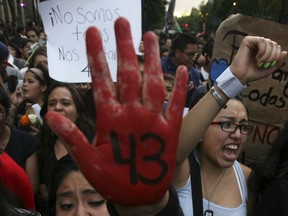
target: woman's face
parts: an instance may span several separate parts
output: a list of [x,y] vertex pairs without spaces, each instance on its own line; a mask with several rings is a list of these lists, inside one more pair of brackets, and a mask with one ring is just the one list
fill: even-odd
[[101,195],[97,193],[93,187],[89,184],[80,171],[75,171],[68,174],[64,179],[60,185],[56,193],[56,216],[77,215],[88,215],[107,216],[109,215],[106,206],[105,201]]
[[[243,146],[247,139],[247,135],[241,134],[239,126],[234,133],[224,132],[219,124],[211,124],[204,135],[202,143],[200,145],[200,153],[201,163],[208,161],[213,163],[216,167],[228,168],[232,166],[240,153]],[[228,122],[224,124],[226,125],[231,123],[248,125],[248,119],[246,110],[244,106],[240,101],[234,100],[230,100],[227,104],[227,108],[220,111],[213,121],[214,122]]]
[[70,91],[65,87],[57,87],[49,94],[48,99],[48,105],[47,110],[50,111],[56,111],[58,112],[69,119],[73,122],[75,123],[78,117],[77,108],[73,99]]
[[46,85],[41,85],[39,81],[35,78],[35,74],[29,71],[28,70],[25,74],[23,81],[22,89],[25,100],[26,99],[34,103],[39,103],[41,100],[42,102],[43,94],[47,88]]
[[34,63],[34,67],[38,67],[36,66],[40,64],[44,66],[45,66],[46,69],[48,69],[48,64],[47,57],[44,55],[38,54],[40,55],[35,56]]
[[56,216],[84,215],[88,215],[107,216],[109,215],[105,204],[105,201],[101,195],[96,192],[79,171],[75,171],[68,174],[64,179],[57,190],[56,195]]

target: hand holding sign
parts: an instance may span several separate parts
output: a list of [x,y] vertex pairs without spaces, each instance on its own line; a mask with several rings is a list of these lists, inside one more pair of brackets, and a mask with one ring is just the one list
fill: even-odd
[[164,84],[159,55],[158,39],[151,31],[144,36],[145,52],[145,73],[142,80],[138,67],[137,59],[134,51],[128,20],[119,17],[115,24],[116,39],[118,51],[118,75],[117,93],[111,79],[106,59],[104,53],[100,33],[96,28],[88,28],[86,40],[88,59],[92,74],[94,97],[97,109],[97,136],[93,145],[89,145],[87,140],[74,124],[61,115],[55,112],[46,113],[45,119],[51,127],[68,145],[82,172],[94,188],[107,199],[115,203],[123,205],[136,205],[153,204],[160,200],[164,195],[171,182],[174,172],[179,133],[186,93],[186,86],[188,73],[186,67],[179,67],[173,94],[166,111],[162,113],[164,98]]

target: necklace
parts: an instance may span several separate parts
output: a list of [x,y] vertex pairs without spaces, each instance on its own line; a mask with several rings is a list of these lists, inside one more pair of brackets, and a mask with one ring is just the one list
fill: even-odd
[[223,170],[225,171],[223,171],[221,176],[210,193],[209,195],[208,195],[206,186],[204,176],[202,173],[203,172],[199,172],[201,173],[201,178],[203,179],[203,183],[208,202],[208,207],[206,211],[205,209],[204,216],[213,216],[214,212],[210,209],[210,200],[212,197],[216,189],[220,183],[223,178],[223,177],[225,173],[226,169]]

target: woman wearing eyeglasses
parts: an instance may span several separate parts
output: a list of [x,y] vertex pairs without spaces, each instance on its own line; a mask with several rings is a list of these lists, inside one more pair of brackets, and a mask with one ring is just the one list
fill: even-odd
[[[187,158],[202,137],[203,141],[199,148],[199,160],[203,177],[203,187],[193,187],[207,194],[208,205],[205,202],[205,216],[246,215],[245,182],[245,175],[248,170],[235,162],[241,148],[251,127],[247,126],[247,114],[244,105],[227,101],[233,98],[245,88],[245,84],[267,76],[283,64],[286,54],[276,42],[264,38],[248,36],[244,38],[232,63],[217,79],[217,83],[193,108],[184,118],[180,127],[186,92],[187,68],[180,66],[177,72],[175,87],[167,108],[163,114],[162,110],[164,95],[164,85],[160,68],[159,55],[159,49],[156,36],[151,32],[144,35],[145,51],[145,75],[143,80],[139,72],[131,38],[129,22],[124,18],[119,18],[115,23],[115,29],[119,58],[117,91],[114,87],[109,73],[102,44],[100,31],[94,28],[88,28],[86,37],[87,53],[92,76],[95,102],[97,106],[97,136],[92,145],[72,122],[57,112],[47,112],[44,119],[51,128],[67,145],[85,177],[91,184],[109,203],[114,215],[172,215],[183,215],[178,210],[178,199],[172,206],[168,200],[174,196],[168,190],[173,176],[180,177],[174,185],[184,189],[185,198],[185,186],[189,179],[189,169],[197,170],[189,166]],[[185,209],[183,201],[181,204],[186,214],[192,216],[193,212]],[[187,198],[192,206],[191,193],[188,189]],[[170,211],[162,213],[167,207],[171,207],[175,212]],[[203,208],[200,213],[194,216],[203,215]],[[191,179],[195,179],[197,175],[191,175]],[[214,208],[213,203],[219,205]],[[114,115],[107,111],[112,110]],[[177,171],[175,175],[175,164]],[[220,214],[217,213],[220,208]]]
[[[229,215],[246,216],[247,212],[248,199],[247,180],[250,173],[251,169],[237,162],[237,159],[243,146],[247,140],[247,136],[253,132],[254,127],[249,124],[247,111],[242,102],[236,99],[231,99],[227,104],[227,108],[223,108],[214,119],[204,134],[201,141],[196,148],[191,154],[189,159],[196,159],[196,165],[191,163],[187,160],[180,166],[179,173],[176,178],[175,184],[184,215],[193,215],[192,192],[195,187],[199,186],[201,190],[193,193],[194,198],[198,196],[198,199],[203,199],[202,208],[205,216]],[[191,181],[195,182],[196,174],[199,178],[200,185],[191,185]],[[190,169],[197,172],[190,176]]]

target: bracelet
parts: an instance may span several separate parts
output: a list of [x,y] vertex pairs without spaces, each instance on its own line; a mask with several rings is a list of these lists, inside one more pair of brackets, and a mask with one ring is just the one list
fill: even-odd
[[227,109],[227,107],[226,103],[222,100],[222,98],[219,94],[214,87],[214,85],[210,90],[210,91],[212,95],[220,106],[225,109],[226,107]]
[[239,78],[235,77],[233,73],[231,71],[229,66],[216,80],[217,85],[223,92],[227,97],[232,98],[236,97],[241,91],[247,87],[247,85],[243,85],[238,79]]

